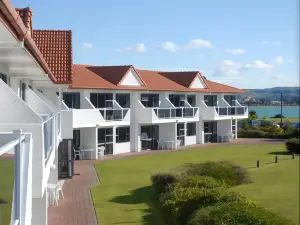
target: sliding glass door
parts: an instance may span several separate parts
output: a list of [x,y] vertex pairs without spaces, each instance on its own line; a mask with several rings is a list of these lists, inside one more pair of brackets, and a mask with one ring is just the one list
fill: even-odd
[[217,142],[217,121],[213,121],[211,122],[204,122],[204,142],[206,143],[213,142]]
[[103,146],[105,147],[104,154],[105,155],[113,154],[113,128],[100,128],[102,129],[98,129],[98,147]]
[[70,108],[76,109],[80,109],[80,93],[70,92],[66,92],[64,93],[63,94],[63,100],[66,105]]
[[185,144],[185,132],[184,123],[178,123],[177,126],[177,140],[180,140],[180,146],[184,146]]
[[141,136],[142,150],[145,150],[149,149],[154,150],[158,149],[158,144],[157,142],[159,138],[159,126],[157,125],[147,125],[145,126],[141,126]]

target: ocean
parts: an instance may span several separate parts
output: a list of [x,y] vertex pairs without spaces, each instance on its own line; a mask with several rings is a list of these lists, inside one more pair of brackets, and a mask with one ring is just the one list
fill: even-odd
[[[273,117],[277,114],[281,114],[281,110],[280,106],[250,106],[249,109],[249,111],[253,110],[257,112],[258,117],[265,117],[263,116],[269,117]],[[299,106],[283,106],[283,116],[287,118],[299,118],[300,114],[300,110]]]

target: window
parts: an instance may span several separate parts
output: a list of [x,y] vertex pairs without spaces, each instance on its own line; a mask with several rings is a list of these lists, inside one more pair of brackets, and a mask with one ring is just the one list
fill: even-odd
[[185,135],[184,124],[182,123],[178,123],[177,126],[177,136],[184,136]]
[[227,103],[232,106],[236,105],[235,104],[236,96],[234,95],[225,95],[224,98]]
[[141,94],[141,102],[145,107],[149,107],[151,108],[155,107],[159,107],[159,94]]
[[66,92],[67,93],[63,93],[63,100],[64,102],[69,108],[80,109],[80,93],[76,93]]
[[121,107],[124,108],[130,108],[130,94],[116,94],[116,100]]
[[0,74],[0,79],[4,81],[4,83],[7,83],[5,84],[10,85],[10,80],[8,76],[1,73]]
[[130,127],[119,127],[117,128],[116,129],[116,142],[118,143],[129,142],[130,140]]
[[207,106],[217,106],[217,95],[205,95],[204,98],[204,100]]
[[25,94],[26,88],[26,84],[21,81],[20,82],[20,94],[21,100],[22,98],[25,102],[26,97]]
[[90,99],[91,103],[96,107],[94,108],[112,108],[113,106],[113,101],[112,103],[113,98],[113,94],[111,93],[91,93],[90,95]]
[[196,123],[187,123],[187,136],[195,136],[196,134]]
[[187,98],[188,103],[193,107],[196,107],[196,96],[194,95],[188,95]]
[[183,100],[185,100],[185,96],[183,95],[178,95],[170,94],[169,97],[169,99],[174,106],[177,107],[184,107],[185,104]]

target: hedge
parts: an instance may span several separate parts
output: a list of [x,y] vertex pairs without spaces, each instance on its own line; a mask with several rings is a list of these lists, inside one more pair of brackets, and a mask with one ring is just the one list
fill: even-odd
[[286,142],[285,143],[287,151],[291,152],[292,153],[300,154],[300,140],[297,138],[293,138],[286,140]]
[[197,210],[190,218],[187,225],[247,225],[292,225],[293,222],[274,213],[255,204],[246,204],[243,202],[232,202],[230,203],[223,203],[217,204],[213,206],[208,207]]
[[219,187],[206,189],[208,188],[188,187],[182,187],[179,183],[172,188],[171,192],[164,193],[161,195],[159,200],[162,206],[162,210],[168,223],[168,224],[177,225],[185,224],[191,214],[196,210],[200,208],[213,205],[222,202],[233,202],[237,201],[248,202],[249,200],[245,197],[238,193],[230,192],[227,188]]

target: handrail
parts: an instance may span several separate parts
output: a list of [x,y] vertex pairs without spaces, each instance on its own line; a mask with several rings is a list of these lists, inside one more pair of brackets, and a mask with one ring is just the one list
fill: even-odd
[[176,108],[173,104],[169,99],[168,97],[165,97],[168,103],[174,108]]
[[[12,140],[4,145],[0,147],[0,155],[1,155],[7,152],[20,143],[21,140],[22,142],[25,138],[25,135],[23,135],[25,134],[21,135],[21,137],[16,138]],[[1,134],[13,134],[11,133],[0,133]]]
[[97,108],[93,105],[88,97],[85,97],[85,99],[88,103],[91,108],[92,106],[92,109],[96,109]]
[[[239,107],[244,107],[246,106],[242,106],[237,100],[232,100],[237,103]],[[237,107],[236,105],[235,107]]]
[[202,102],[208,109],[207,103],[206,105],[205,100],[202,100]]
[[228,107],[232,108],[230,107],[232,107],[223,97],[222,99],[225,103],[227,106]]

